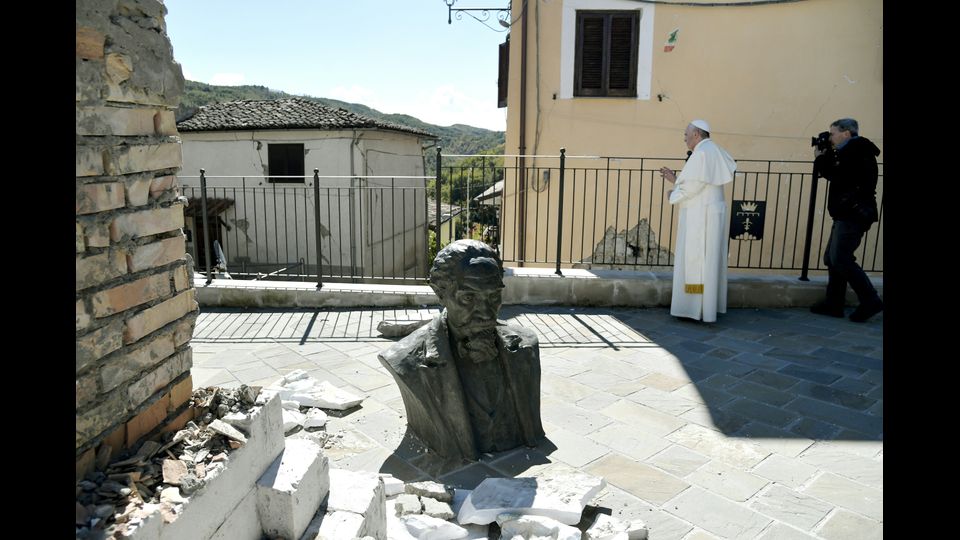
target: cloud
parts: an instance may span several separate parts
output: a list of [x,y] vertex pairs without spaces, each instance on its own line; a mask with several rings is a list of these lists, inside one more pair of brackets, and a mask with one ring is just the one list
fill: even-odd
[[215,85],[219,85],[234,86],[243,84],[245,77],[243,73],[217,73],[210,77],[209,83]]

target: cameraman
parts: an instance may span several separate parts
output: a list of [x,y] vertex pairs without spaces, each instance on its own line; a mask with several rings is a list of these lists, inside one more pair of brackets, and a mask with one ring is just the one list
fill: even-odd
[[844,118],[831,123],[829,130],[830,148],[822,140],[815,150],[815,168],[831,183],[827,205],[833,224],[823,259],[829,271],[826,298],[810,307],[813,313],[843,318],[847,283],[858,296],[859,305],[848,318],[855,322],[863,322],[883,310],[883,304],[871,282],[857,262],[854,253],[872,223],[879,221],[875,193],[878,175],[876,156],[880,153],[879,148],[869,140],[858,135],[858,122],[851,118]]

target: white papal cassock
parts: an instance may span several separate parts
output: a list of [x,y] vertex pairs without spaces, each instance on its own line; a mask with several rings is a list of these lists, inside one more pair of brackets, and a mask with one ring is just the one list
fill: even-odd
[[697,144],[677,178],[674,188],[669,197],[670,204],[678,205],[680,211],[674,268],[671,308],[671,315],[715,322],[717,313],[726,313],[727,297],[727,239],[729,227],[722,185],[733,181],[736,164],[732,157],[707,137]]

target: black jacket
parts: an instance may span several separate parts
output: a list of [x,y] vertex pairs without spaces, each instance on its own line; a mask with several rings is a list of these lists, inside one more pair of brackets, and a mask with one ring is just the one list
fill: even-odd
[[850,140],[838,151],[832,149],[816,158],[816,165],[821,175],[831,182],[827,206],[830,216],[835,220],[858,222],[867,227],[872,223],[878,221],[878,212],[876,200],[876,187],[878,176],[878,167],[876,158],[880,153],[879,148],[867,138],[857,137]]

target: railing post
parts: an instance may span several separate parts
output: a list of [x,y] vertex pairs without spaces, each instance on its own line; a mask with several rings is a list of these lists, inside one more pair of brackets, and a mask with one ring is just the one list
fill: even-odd
[[317,271],[317,289],[322,289],[321,242],[321,227],[319,210],[320,206],[319,179],[319,168],[314,168],[314,203],[315,201],[314,210],[315,227],[316,249]]
[[801,275],[798,280],[808,281],[809,258],[811,249],[812,237],[817,198],[819,171],[814,160],[812,179],[812,183],[808,213],[808,220],[806,228],[804,248]]
[[563,219],[564,189],[565,161],[565,148],[560,148],[560,155],[559,175],[558,212],[556,262],[556,269],[555,274],[562,277],[561,266],[561,255],[562,235]]
[[209,285],[213,280],[211,268],[211,262],[210,245],[208,221],[207,210],[206,182],[205,173],[205,169],[201,168],[200,173],[201,206],[204,243],[205,261],[205,265],[207,277],[206,284]]
[[[436,209],[436,235],[437,251],[439,252],[441,245],[441,188],[442,148],[438,146],[436,152],[436,166],[435,199]],[[428,265],[432,263],[432,261],[428,261]]]

